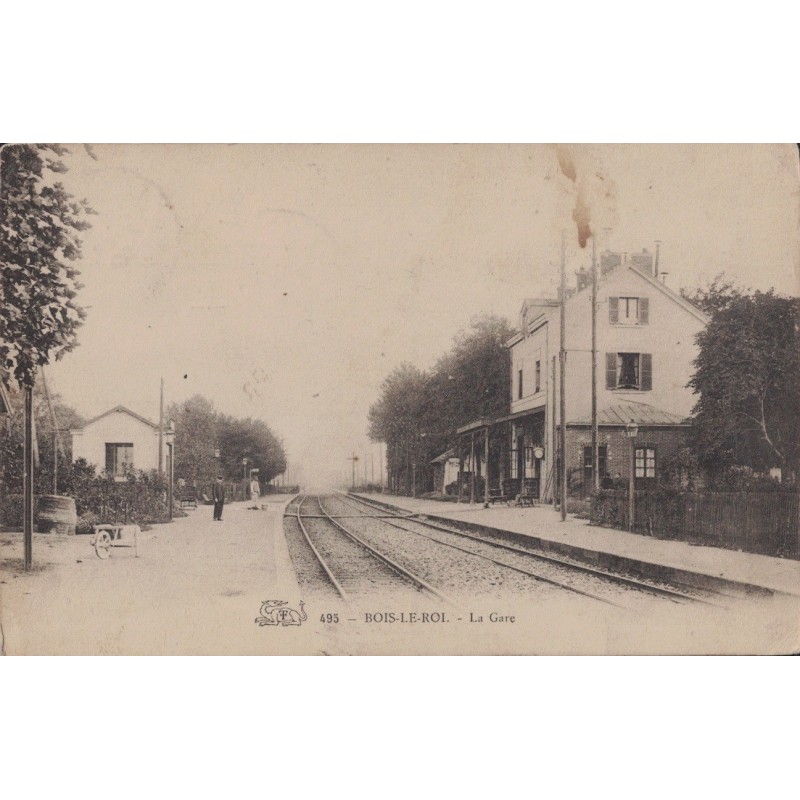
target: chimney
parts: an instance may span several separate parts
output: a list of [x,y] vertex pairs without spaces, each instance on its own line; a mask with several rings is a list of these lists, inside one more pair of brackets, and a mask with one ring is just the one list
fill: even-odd
[[661,271],[660,275],[661,277],[662,284],[666,285],[666,278],[669,273],[665,271]]
[[605,249],[600,255],[600,274],[603,276],[610,272],[621,265],[622,261],[620,254]]
[[630,263],[632,267],[645,274],[649,275],[653,275],[653,256],[647,249],[643,249],[641,253],[632,253],[630,257]]
[[591,273],[582,267],[580,270],[575,273],[576,279],[576,289],[578,293],[591,284]]
[[656,248],[654,268],[654,276],[657,278],[659,274],[659,264],[660,248],[661,240],[655,240]]

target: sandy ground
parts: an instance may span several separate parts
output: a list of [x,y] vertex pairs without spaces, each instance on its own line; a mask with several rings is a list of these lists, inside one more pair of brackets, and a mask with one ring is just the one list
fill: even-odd
[[[203,506],[168,525],[157,526],[141,535],[138,559],[129,548],[115,548],[109,560],[98,560],[87,536],[34,535],[34,571],[22,573],[22,535],[0,533],[0,616],[4,654],[247,654],[674,653],[744,653],[789,652],[797,648],[800,598],[775,598],[723,608],[686,606],[654,601],[652,614],[605,606],[572,596],[487,602],[461,596],[453,606],[430,600],[411,607],[381,596],[355,607],[300,594],[283,533],[283,510],[288,498],[269,497],[264,510],[250,511],[243,502],[226,506],[223,522],[212,522],[212,508]],[[284,600],[295,610],[303,600],[307,617],[300,626],[261,626],[257,622],[264,600]],[[492,622],[492,613],[504,619]]]
[[[57,536],[34,534],[34,571],[21,574],[22,543],[20,534],[2,534],[0,553],[0,611],[4,651],[8,654],[101,654],[246,653],[281,652],[281,642],[266,640],[254,622],[265,599],[283,599],[296,606],[299,599],[291,570],[286,568],[288,553],[279,551],[283,536],[275,538],[275,530],[282,531],[282,511],[287,498],[265,498],[266,510],[249,511],[245,502],[226,505],[223,522],[212,521],[212,507],[202,506],[170,524],[155,526],[139,536],[139,559],[130,548],[114,548],[110,560],[97,559],[88,536]],[[282,640],[292,650],[290,636]]]

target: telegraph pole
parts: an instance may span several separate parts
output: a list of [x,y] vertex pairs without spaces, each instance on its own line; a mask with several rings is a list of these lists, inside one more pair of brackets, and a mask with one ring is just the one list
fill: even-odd
[[57,495],[59,450],[61,450],[60,432],[52,400],[47,383],[44,367],[43,366],[41,371],[43,387],[50,415],[53,428],[53,495]]
[[470,504],[474,504],[475,500],[475,435],[474,430],[471,433],[470,467]]
[[24,571],[30,571],[32,564],[33,498],[33,481],[34,477],[33,460],[33,377],[30,383],[24,384],[24,477],[23,482],[24,504]]
[[485,429],[484,442],[484,508],[489,508],[489,437],[490,429],[488,425]]
[[163,476],[164,471],[163,460],[163,410],[164,388],[164,381],[162,376],[160,383],[159,425],[158,434],[158,472],[159,476]]
[[561,522],[566,521],[567,478],[566,457],[566,412],[565,389],[565,373],[566,353],[565,340],[566,280],[566,268],[565,237],[562,230],[561,241],[560,308],[560,349],[559,353],[560,371],[560,420],[559,443],[561,461],[559,467],[561,490]]
[[591,331],[591,417],[592,475],[593,489],[596,493],[599,489],[599,463],[598,440],[597,403],[597,276],[596,237],[592,233],[592,298]]
[[351,460],[352,464],[352,486],[353,492],[355,489],[355,478],[356,462],[359,460],[357,455],[355,453],[347,460]]

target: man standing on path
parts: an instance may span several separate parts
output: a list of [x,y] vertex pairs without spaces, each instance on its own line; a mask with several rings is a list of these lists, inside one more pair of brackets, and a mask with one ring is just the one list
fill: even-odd
[[260,488],[259,482],[257,476],[251,474],[250,492],[251,496],[251,500],[253,503],[252,509],[259,510]]
[[222,515],[225,498],[225,489],[222,476],[218,476],[213,488],[214,514],[213,521],[222,521]]

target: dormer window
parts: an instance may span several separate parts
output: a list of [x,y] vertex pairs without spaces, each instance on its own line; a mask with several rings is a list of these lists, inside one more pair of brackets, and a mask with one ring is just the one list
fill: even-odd
[[645,297],[623,296],[617,297],[609,297],[608,301],[609,305],[609,321],[611,324],[632,325],[641,324],[648,324],[649,320],[649,298]]

